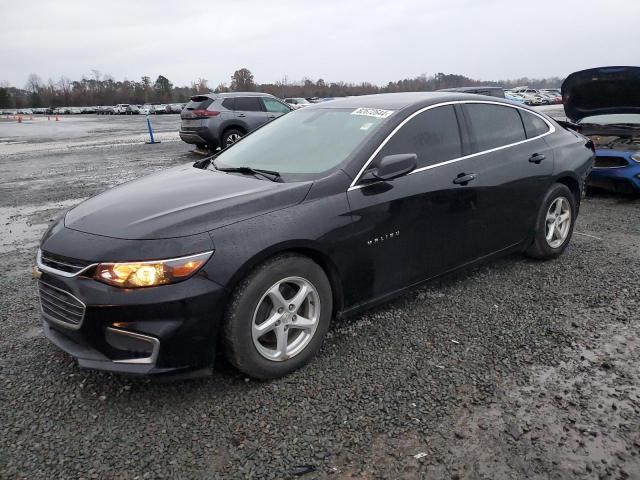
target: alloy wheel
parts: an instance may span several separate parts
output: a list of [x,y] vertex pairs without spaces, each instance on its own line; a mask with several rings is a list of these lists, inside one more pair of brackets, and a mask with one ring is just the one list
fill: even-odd
[[241,137],[241,135],[236,133],[233,133],[228,136],[226,140],[226,146],[229,146],[237,142]]
[[565,242],[570,230],[572,220],[571,207],[569,202],[565,197],[561,196],[555,199],[551,204],[547,212],[545,224],[546,225],[545,234],[546,240],[551,248],[558,248]]
[[318,291],[312,283],[301,277],[288,277],[277,282],[266,291],[259,301],[254,313],[251,326],[254,346],[263,357],[273,361],[284,361],[302,352],[312,339],[319,323],[321,306]]

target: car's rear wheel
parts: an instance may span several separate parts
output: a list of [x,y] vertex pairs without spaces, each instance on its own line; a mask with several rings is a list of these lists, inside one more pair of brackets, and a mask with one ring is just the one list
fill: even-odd
[[234,366],[247,375],[261,379],[278,378],[296,370],[310,361],[320,349],[329,326],[332,313],[332,294],[330,284],[322,268],[307,257],[291,254],[277,256],[254,269],[235,289],[225,318],[224,331],[225,353],[227,358]]
[[222,140],[222,148],[225,148],[235,143],[239,140],[244,136],[244,132],[237,129],[228,129],[224,134]]
[[539,259],[552,259],[558,257],[566,248],[572,235],[576,216],[576,200],[568,187],[563,184],[556,183],[549,190],[545,196],[538,214],[533,243],[526,251],[527,256]]

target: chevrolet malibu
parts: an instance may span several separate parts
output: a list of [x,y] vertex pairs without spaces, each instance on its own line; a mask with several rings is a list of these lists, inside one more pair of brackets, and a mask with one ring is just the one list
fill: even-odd
[[37,255],[37,276],[44,330],[48,338],[84,367],[135,374],[190,375],[210,371],[218,351],[243,373],[261,379],[281,377],[308,363],[320,349],[332,319],[352,315],[434,277],[511,252],[521,252],[538,259],[551,259],[563,253],[571,237],[585,180],[593,164],[593,143],[578,133],[566,130],[547,116],[507,100],[462,93],[403,93],[356,97],[308,106],[271,122],[214,156],[115,187],[71,209],[44,234]]

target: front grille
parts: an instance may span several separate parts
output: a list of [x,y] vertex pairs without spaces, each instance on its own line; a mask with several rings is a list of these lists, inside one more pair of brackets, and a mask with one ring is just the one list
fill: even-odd
[[596,156],[594,163],[594,167],[603,168],[619,168],[627,166],[628,162],[624,158],[620,157],[612,156]]
[[68,273],[75,274],[87,267],[91,263],[85,261],[74,259],[53,254],[42,251],[40,260],[44,265],[50,268]]
[[85,305],[79,300],[68,292],[43,282],[39,280],[38,284],[41,307],[43,313],[51,319],[59,323],[67,324],[73,327],[79,327],[83,319],[85,311]]

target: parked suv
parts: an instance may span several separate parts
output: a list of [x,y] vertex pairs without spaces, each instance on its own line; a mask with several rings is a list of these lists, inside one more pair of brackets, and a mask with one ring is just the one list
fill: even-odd
[[235,92],[231,93],[197,95],[191,97],[190,101],[181,113],[181,122],[180,137],[185,143],[195,144],[199,147],[214,150],[218,147],[224,148],[234,143],[247,133],[276,118],[292,110],[290,106],[270,94],[251,92]]

